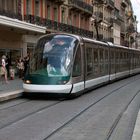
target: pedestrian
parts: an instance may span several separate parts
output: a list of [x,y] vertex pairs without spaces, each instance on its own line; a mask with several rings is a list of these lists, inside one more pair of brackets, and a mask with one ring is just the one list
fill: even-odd
[[18,61],[17,66],[19,74],[19,78],[23,78],[24,74],[23,76],[24,72],[24,63],[22,59],[20,58]]
[[1,61],[1,70],[2,72],[6,83],[8,83],[7,75],[6,64],[6,57],[7,56],[3,55]]
[[9,68],[10,79],[13,80],[14,80],[15,75],[15,71],[11,65]]
[[9,74],[9,68],[11,65],[11,61],[9,57],[8,56],[7,54],[6,58],[5,62],[6,60],[6,64],[7,76],[7,77],[11,76]]
[[27,70],[29,66],[29,62],[30,58],[28,54],[25,58],[24,56],[24,78],[27,72]]

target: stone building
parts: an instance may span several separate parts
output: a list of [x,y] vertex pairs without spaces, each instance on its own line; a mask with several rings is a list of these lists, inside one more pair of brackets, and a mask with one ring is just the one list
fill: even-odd
[[28,52],[31,54],[38,37],[41,35],[46,34],[53,32],[63,32],[75,34],[78,34],[85,37],[94,38],[98,40],[110,41],[114,43],[132,47],[135,47],[134,42],[135,44],[136,30],[136,18],[133,14],[132,6],[130,0],[70,0],[0,0],[0,58],[4,54],[8,55],[12,61],[13,64],[18,57],[22,57],[26,56]]
[[[93,12],[92,21],[94,21],[94,31],[93,33],[98,35],[99,36],[93,35],[100,40],[103,40],[112,42],[115,44],[122,45],[135,48],[137,30],[136,29],[137,23],[136,16],[134,16],[133,11],[132,5],[130,0],[94,0],[92,1],[93,7]],[[98,32],[96,34],[96,32],[98,28]]]

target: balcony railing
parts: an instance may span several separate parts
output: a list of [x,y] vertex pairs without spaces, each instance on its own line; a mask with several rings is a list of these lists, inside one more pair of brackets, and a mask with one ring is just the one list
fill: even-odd
[[121,3],[123,7],[126,7],[127,5],[126,0],[122,0],[122,3]]
[[22,20],[22,15],[20,13],[16,13],[9,11],[4,10],[0,10],[0,15],[4,16],[15,19]]
[[124,22],[121,22],[121,27],[120,25],[121,29],[121,33],[124,34],[126,33],[126,28]]
[[129,33],[133,33],[136,32],[134,25],[130,25],[126,27],[128,28],[125,30]]
[[121,21],[116,18],[112,17],[108,17],[110,18],[107,18],[108,23],[112,24],[115,23],[118,25],[121,25]]
[[64,0],[54,0],[55,2],[59,4],[62,4],[66,1]]
[[107,38],[104,38],[104,41],[110,42],[114,43],[114,39],[111,37]]
[[47,19],[41,18],[38,16],[28,15],[24,15],[24,16],[23,18],[21,14],[20,14],[9,12],[10,11],[1,10],[0,13],[0,15],[15,19],[22,20],[20,21],[24,20],[24,21],[29,23],[34,24],[41,26],[43,26],[47,28],[47,30],[50,29],[56,31],[60,31],[69,33],[76,34],[86,37],[92,38],[93,36],[93,32],[88,30],[85,30],[80,28],[74,27],[74,26],[62,23],[59,23],[59,22]]
[[99,4],[104,4],[105,2],[105,0],[93,0],[92,3],[93,5],[97,5],[96,4],[98,5]]
[[29,15],[25,15],[24,18],[25,21],[30,23],[39,25],[40,26],[44,26],[48,29],[46,30],[58,31],[65,32],[69,33],[76,34],[86,37],[92,38],[93,36],[93,32],[88,30],[85,30],[80,28],[74,27],[74,26],[63,23],[59,23],[59,22],[48,19],[41,18],[37,16]]
[[106,0],[106,5],[112,9],[114,8],[114,1],[112,0]]
[[93,11],[93,7],[90,5],[80,0],[69,0],[68,3],[71,8],[75,8],[81,10],[79,11],[83,11],[87,13],[92,15]]
[[95,11],[97,12],[94,12],[94,15],[98,18],[103,19],[103,13],[99,11]]

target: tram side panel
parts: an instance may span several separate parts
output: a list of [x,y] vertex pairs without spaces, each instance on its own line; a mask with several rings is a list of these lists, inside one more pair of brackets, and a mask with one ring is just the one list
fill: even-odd
[[104,46],[104,44],[88,42],[86,42],[85,45],[85,88],[87,89],[91,89],[104,84],[108,82],[109,82],[109,62],[108,64],[109,58],[109,54],[107,46]]
[[136,50],[131,50],[132,53],[131,54],[130,69],[130,73],[131,75],[135,74],[140,73],[140,51]]
[[112,81],[116,79],[116,68],[119,68],[115,66],[119,63],[116,62],[116,48],[112,47],[110,47],[109,58],[109,71],[110,77],[110,81]]
[[129,76],[129,72],[128,59],[128,49],[122,48],[117,48],[116,54],[117,52],[116,56],[117,54],[116,63],[116,79],[119,79],[120,78]]
[[85,86],[84,88],[84,49],[82,44],[80,47],[80,43],[77,48],[76,47],[74,54],[75,52],[74,57],[73,65],[72,74],[72,81],[71,79],[73,86],[71,93],[72,94],[81,94],[84,90]]

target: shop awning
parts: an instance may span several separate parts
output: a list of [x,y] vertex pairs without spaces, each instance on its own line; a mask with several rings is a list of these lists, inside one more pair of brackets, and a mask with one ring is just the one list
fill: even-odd
[[4,16],[0,16],[0,25],[5,26],[7,26],[13,28],[17,28],[19,30],[25,31],[29,31],[38,33],[42,33],[42,34],[46,33],[46,27],[44,27],[33,24],[18,20],[19,19],[14,19]]

